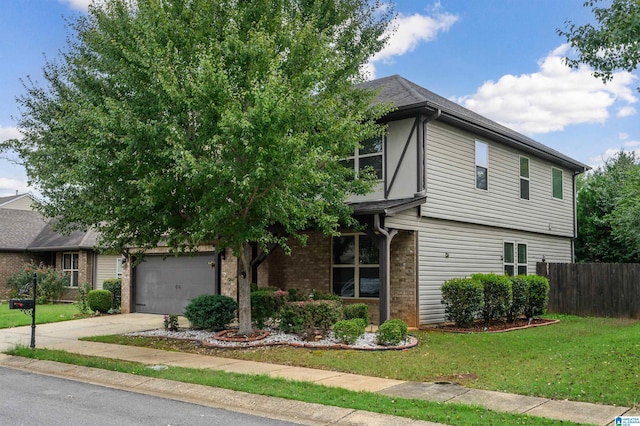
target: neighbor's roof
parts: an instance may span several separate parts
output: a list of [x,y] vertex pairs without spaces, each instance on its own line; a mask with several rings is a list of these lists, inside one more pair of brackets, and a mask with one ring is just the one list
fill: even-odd
[[22,198],[27,197],[31,198],[32,197],[28,194],[16,194],[16,195],[0,197],[0,208],[12,202]]
[[45,229],[47,222],[40,213],[34,211],[30,211],[7,209],[0,209],[0,250],[27,250],[32,241]]
[[492,138],[497,141],[563,166],[577,172],[582,172],[590,169],[590,167],[532,139],[465,108],[410,81],[398,75],[386,77],[362,83],[360,87],[367,89],[380,90],[376,102],[383,103],[392,103],[397,109],[389,116],[399,115],[415,110],[426,109],[431,113],[441,110],[440,120],[483,136]]
[[96,247],[97,239],[97,232],[90,230],[85,232],[81,231],[76,231],[68,235],[60,234],[54,230],[56,220],[50,220],[41,232],[31,243],[28,248],[29,251],[50,251],[73,250],[91,250]]

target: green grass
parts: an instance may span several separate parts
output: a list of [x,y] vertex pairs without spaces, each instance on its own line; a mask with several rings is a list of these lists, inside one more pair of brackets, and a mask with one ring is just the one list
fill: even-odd
[[[71,320],[76,319],[79,311],[75,304],[38,304],[36,307],[36,324],[40,324]],[[18,309],[10,310],[8,301],[0,303],[0,328],[8,328],[27,325],[31,325],[32,319],[30,314],[26,314],[22,311]]]
[[481,425],[571,425],[575,424],[519,414],[495,412],[480,407],[456,404],[442,404],[433,402],[386,396],[368,392],[356,392],[304,382],[293,381],[260,375],[246,375],[209,370],[174,367],[158,371],[150,369],[143,364],[74,354],[56,350],[17,348],[10,354],[26,357],[42,359],[139,375],[240,391],[326,405],[369,411],[414,419],[448,424]]
[[[448,381],[459,383],[467,387],[558,399],[626,406],[638,406],[640,402],[640,321],[615,319],[566,317],[558,324],[506,333],[457,334],[429,331],[411,332],[421,341],[418,347],[403,351],[384,351],[376,352],[341,350],[327,350],[275,347],[264,350],[209,350],[209,354],[223,357],[308,367],[419,382]],[[120,336],[102,336],[90,340],[114,343],[157,347],[176,350],[188,350],[187,346],[161,340]]]

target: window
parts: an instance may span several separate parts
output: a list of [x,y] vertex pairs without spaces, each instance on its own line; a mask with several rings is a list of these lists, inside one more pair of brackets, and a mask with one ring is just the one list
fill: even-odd
[[70,276],[70,281],[69,285],[72,287],[78,287],[78,277],[79,273],[78,269],[78,261],[79,257],[78,253],[63,253],[63,272]]
[[118,258],[116,261],[116,278],[122,278],[123,263],[123,259],[122,258]]
[[552,192],[553,198],[559,199],[563,199],[563,174],[561,169],[552,168]]
[[488,146],[485,142],[475,141],[475,157],[476,188],[486,190],[488,189]]
[[374,171],[378,179],[383,180],[383,138],[379,136],[374,138],[366,140],[361,143],[361,147],[357,148],[353,156],[342,161],[342,163],[345,167],[353,169],[357,172],[370,168]]
[[380,286],[379,271],[379,255],[377,242],[366,235],[360,234],[344,235],[332,238],[332,288],[334,294],[344,297],[367,298],[378,298]]
[[529,171],[529,159],[525,157],[520,157],[520,198],[522,199],[529,200],[529,195],[530,180]]
[[506,275],[513,276],[515,272],[519,275],[527,275],[527,245],[524,243],[503,242],[503,256],[504,272]]

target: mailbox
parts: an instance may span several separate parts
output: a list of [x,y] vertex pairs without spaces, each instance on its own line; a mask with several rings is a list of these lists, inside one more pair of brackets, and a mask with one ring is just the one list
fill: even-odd
[[34,307],[34,303],[33,299],[10,299],[9,302],[9,309],[19,309],[24,310],[33,309]]

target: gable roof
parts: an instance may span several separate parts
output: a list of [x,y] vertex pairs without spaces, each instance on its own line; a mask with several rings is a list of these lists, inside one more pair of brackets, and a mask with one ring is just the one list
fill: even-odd
[[66,235],[56,232],[54,229],[56,222],[55,220],[50,220],[38,235],[31,243],[28,248],[29,251],[51,251],[74,250],[91,250],[96,247],[97,237],[97,232],[90,230],[86,232],[76,231],[68,235]]
[[33,211],[28,211],[8,209],[0,209],[0,250],[27,250],[32,241],[39,235],[46,226],[47,222],[40,213]]
[[29,194],[15,194],[17,195],[0,197],[0,208],[2,208],[14,202],[26,197],[32,199],[31,195]]
[[439,120],[526,152],[577,172],[583,172],[590,169],[590,167],[532,139],[461,106],[414,83],[398,75],[391,76],[365,82],[360,85],[361,88],[379,90],[377,103],[392,103],[397,109],[388,116],[390,118],[409,116],[423,110],[426,115],[435,115]]

